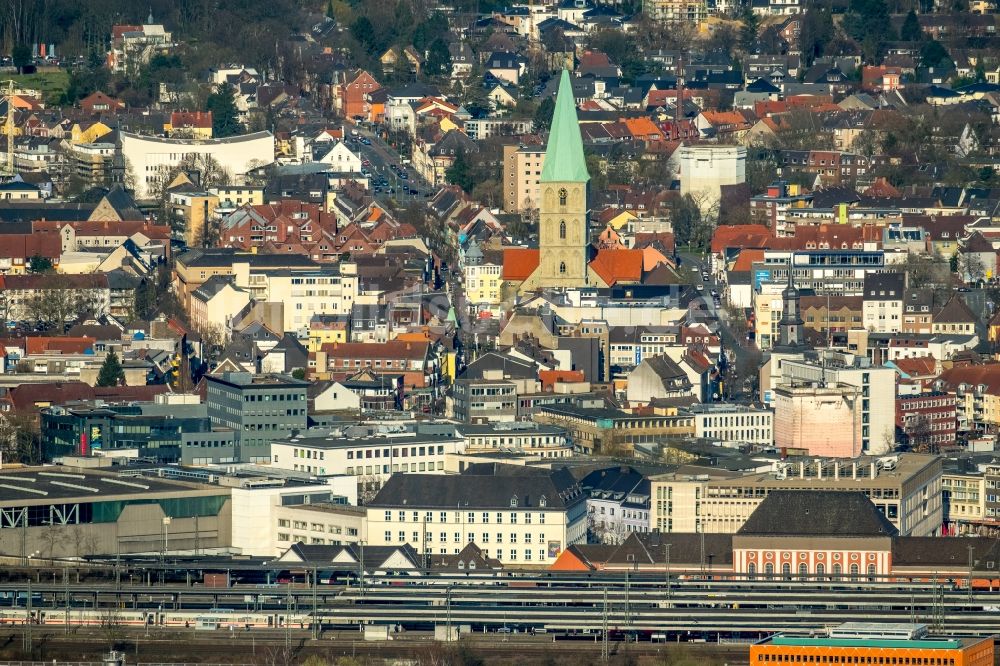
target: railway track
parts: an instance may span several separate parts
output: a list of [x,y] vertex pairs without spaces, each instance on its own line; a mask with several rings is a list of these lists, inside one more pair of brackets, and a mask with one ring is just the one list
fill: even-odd
[[[145,636],[143,631],[128,631],[114,638],[115,647],[126,653],[129,663],[273,664],[286,657],[294,664],[314,655],[329,659],[343,656],[387,660],[404,658],[431,663],[452,652],[462,651],[480,658],[508,663],[514,657],[519,665],[556,661],[564,663],[583,663],[600,661],[601,641],[553,641],[547,637],[510,636],[506,638],[467,636],[458,644],[445,645],[435,642],[431,635],[421,634],[391,641],[364,641],[359,632],[327,632],[318,640],[311,639],[308,632],[294,631],[288,638],[282,630],[255,631],[253,637],[236,632],[232,637],[198,635],[160,630]],[[51,660],[98,661],[108,651],[109,637],[96,630],[79,631],[66,634],[48,629],[32,630],[32,648],[29,652],[24,645],[24,627],[0,630],[0,660]],[[748,664],[748,646],[704,643],[658,644],[613,641],[608,644],[612,664],[630,657],[661,657],[681,653],[695,658],[698,663]]]

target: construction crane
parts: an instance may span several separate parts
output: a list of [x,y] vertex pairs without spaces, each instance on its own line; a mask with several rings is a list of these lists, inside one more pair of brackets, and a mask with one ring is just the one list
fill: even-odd
[[7,111],[3,127],[3,134],[6,138],[6,149],[4,171],[6,176],[11,177],[15,176],[14,161],[14,105],[13,100],[16,82],[12,80],[0,81],[0,89],[7,102]]

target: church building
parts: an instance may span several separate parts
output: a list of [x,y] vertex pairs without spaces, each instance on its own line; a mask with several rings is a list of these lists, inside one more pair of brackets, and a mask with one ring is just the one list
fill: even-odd
[[540,182],[539,248],[507,248],[504,254],[504,281],[517,287],[520,294],[551,288],[607,288],[617,284],[639,284],[643,274],[643,254],[641,250],[617,249],[599,250],[591,244],[588,214],[588,184],[590,179],[577,117],[575,101],[568,72],[564,70],[561,76]]

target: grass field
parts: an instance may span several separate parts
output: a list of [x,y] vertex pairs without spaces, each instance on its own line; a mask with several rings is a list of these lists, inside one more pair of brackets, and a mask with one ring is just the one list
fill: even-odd
[[22,75],[0,75],[1,80],[13,79],[19,87],[40,90],[46,104],[51,105],[57,103],[68,86],[70,76],[66,70],[58,70],[37,72],[32,74]]

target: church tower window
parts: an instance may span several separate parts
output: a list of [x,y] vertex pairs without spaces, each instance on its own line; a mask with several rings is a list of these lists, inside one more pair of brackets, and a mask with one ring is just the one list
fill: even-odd
[[565,241],[567,234],[566,221],[561,221],[559,228],[559,238]]
[[566,272],[566,266],[565,262],[561,262],[559,266],[559,270],[560,274],[565,274]]
[[559,199],[559,206],[566,206],[567,202],[568,194],[566,188],[561,188],[558,193]]

